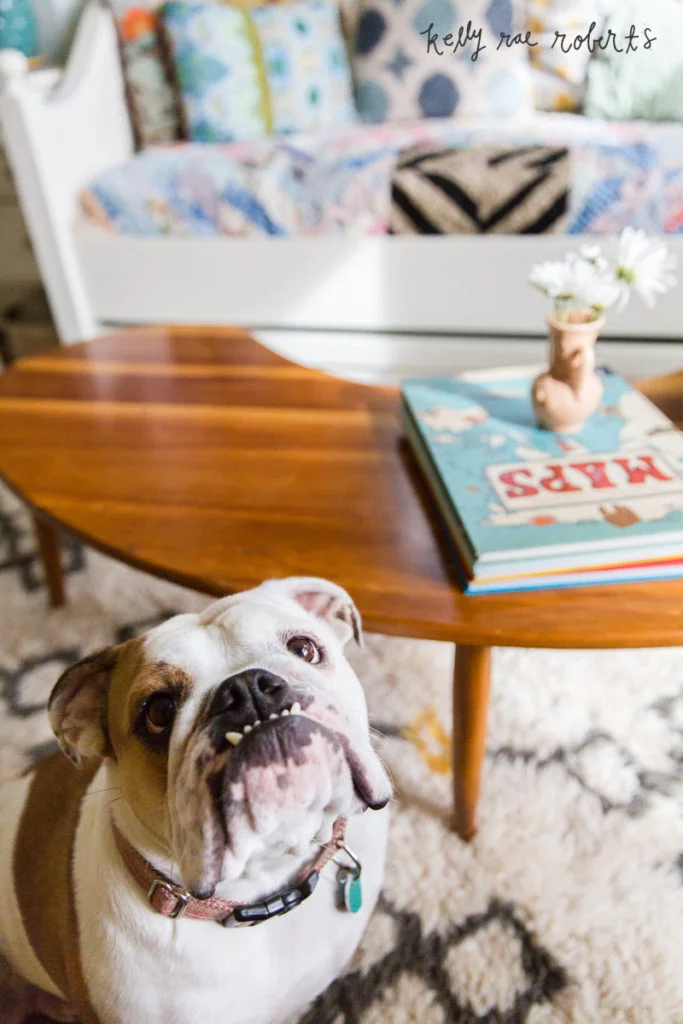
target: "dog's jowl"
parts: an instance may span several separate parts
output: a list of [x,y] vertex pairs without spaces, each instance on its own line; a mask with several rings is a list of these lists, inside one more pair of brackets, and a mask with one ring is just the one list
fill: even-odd
[[324,580],[296,578],[273,582],[212,604],[201,614],[179,615],[141,637],[94,654],[62,674],[50,698],[49,716],[63,753],[41,762],[32,774],[0,789],[0,1024],[19,1024],[27,1014],[40,1011],[58,1020],[104,1024],[276,1024],[302,1009],[348,964],[378,896],[383,870],[390,784],[371,743],[362,687],[342,652],[347,640],[360,641],[360,618],[346,591]]

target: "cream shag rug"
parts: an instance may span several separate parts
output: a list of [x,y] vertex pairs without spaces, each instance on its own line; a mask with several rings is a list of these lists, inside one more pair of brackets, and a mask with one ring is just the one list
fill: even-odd
[[[365,651],[352,656],[366,688],[372,720],[396,787],[385,891],[351,973],[334,984],[304,1018],[306,1024],[442,1024],[453,1022],[500,1024],[683,1024],[683,658],[679,650],[607,653],[496,650],[488,742],[478,836],[467,846],[448,830],[451,790],[449,774],[450,679],[454,652],[448,645],[369,636]],[[0,779],[8,779],[53,745],[44,708],[51,688],[61,670],[91,650],[132,635],[172,613],[202,607],[206,600],[72,545],[67,550],[69,604],[59,611],[48,611],[28,520],[20,505],[3,490],[0,494]]]

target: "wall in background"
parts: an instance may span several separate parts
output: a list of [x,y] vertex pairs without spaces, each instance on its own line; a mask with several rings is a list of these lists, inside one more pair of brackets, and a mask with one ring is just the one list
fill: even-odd
[[79,15],[85,4],[85,0],[32,0],[33,9],[39,26],[41,53],[48,64],[61,64],[65,57],[77,23]]

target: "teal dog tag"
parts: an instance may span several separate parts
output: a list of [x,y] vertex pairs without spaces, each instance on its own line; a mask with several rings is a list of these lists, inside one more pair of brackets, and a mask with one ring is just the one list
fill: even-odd
[[341,899],[344,909],[351,913],[356,913],[362,908],[362,888],[360,874],[356,869],[340,868],[337,874],[337,881],[340,888]]

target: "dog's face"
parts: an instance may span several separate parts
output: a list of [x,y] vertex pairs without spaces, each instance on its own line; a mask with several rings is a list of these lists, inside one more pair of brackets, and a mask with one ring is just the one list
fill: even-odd
[[342,650],[349,638],[361,639],[358,613],[346,592],[325,580],[296,578],[267,582],[257,588],[211,604],[202,614],[178,615],[138,639],[102,651],[65,672],[54,689],[49,706],[50,719],[63,751],[77,763],[89,755],[113,759],[124,798],[142,823],[168,848],[189,891],[207,897],[221,879],[238,879],[252,859],[296,849],[303,853],[318,834],[328,838],[334,817],[386,805],[391,784],[370,743],[366,706],[361,687]]

